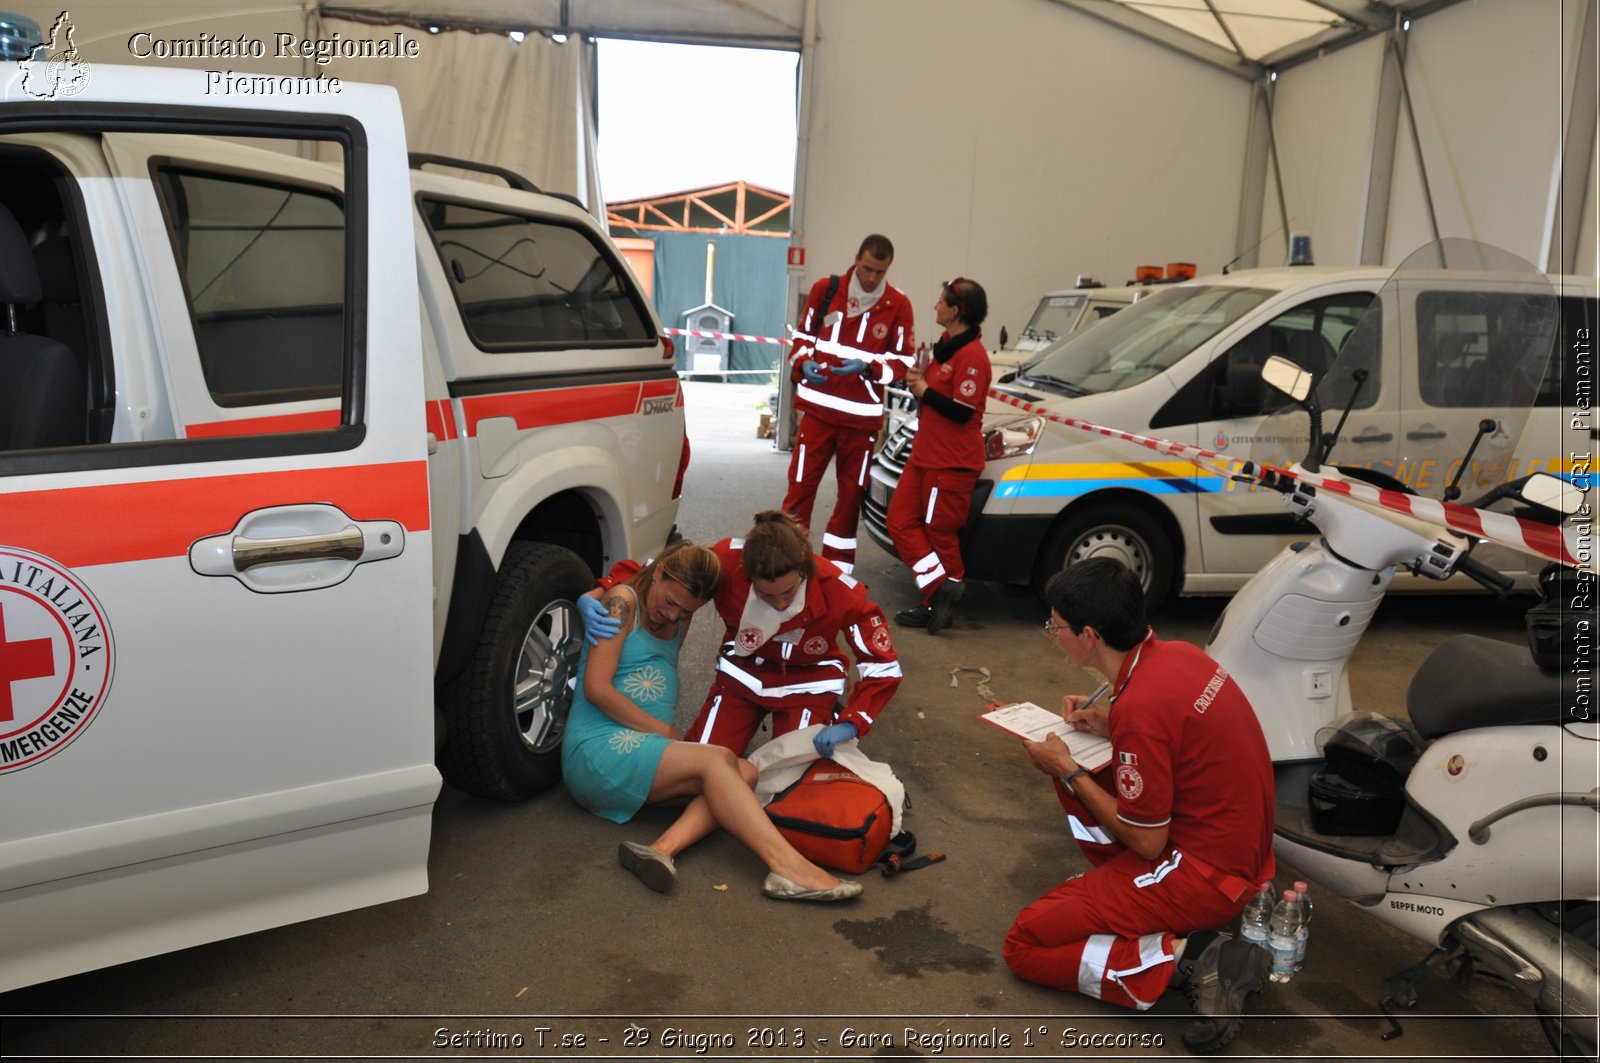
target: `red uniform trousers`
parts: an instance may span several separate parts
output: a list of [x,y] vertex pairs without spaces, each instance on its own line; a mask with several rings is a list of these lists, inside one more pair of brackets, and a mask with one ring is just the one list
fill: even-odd
[[841,566],[846,573],[851,572],[855,561],[860,507],[866,488],[875,435],[873,431],[827,423],[808,411],[802,417],[791,457],[789,486],[781,508],[809,530],[817,489],[830,461],[834,460],[837,486],[836,504],[823,535],[821,555]]
[[780,697],[766,697],[757,695],[726,675],[719,672],[713,681],[706,700],[694,722],[685,734],[686,741],[723,746],[742,757],[764,716],[771,715],[773,738],[816,723],[830,724],[836,715],[839,695],[835,693],[793,694]]
[[[1216,884],[1217,873],[1192,856],[1173,848],[1156,860],[1146,860],[1112,840],[1060,782],[1055,783],[1078,843],[1095,868],[1058,886],[1021,911],[1004,939],[1003,954],[1012,973],[1030,981],[1140,1010],[1150,1007],[1169,985],[1177,969],[1172,952],[1175,939],[1196,931],[1224,926],[1239,913],[1253,892],[1243,883]],[[1104,769],[1095,781],[1112,782]]]
[[891,499],[887,514],[887,527],[899,558],[911,567],[924,604],[930,603],[935,590],[947,579],[962,580],[965,574],[958,538],[965,526],[979,472],[959,469],[927,469],[907,463]]

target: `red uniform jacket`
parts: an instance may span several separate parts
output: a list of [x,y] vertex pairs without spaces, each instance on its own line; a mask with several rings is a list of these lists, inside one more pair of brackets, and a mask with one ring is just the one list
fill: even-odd
[[[869,310],[856,316],[849,316],[848,297],[854,266],[840,276],[836,294],[825,308],[822,304],[831,278],[819,278],[810,291],[789,357],[790,374],[796,384],[795,407],[827,423],[876,432],[882,425],[884,390],[890,382],[903,379],[914,358],[913,311],[905,294],[884,281],[882,294]],[[825,384],[818,386],[806,382],[799,366],[809,358],[825,365],[836,365],[852,357],[869,362],[859,374],[840,376],[829,373]],[[836,334],[824,321],[835,310],[846,315]]]

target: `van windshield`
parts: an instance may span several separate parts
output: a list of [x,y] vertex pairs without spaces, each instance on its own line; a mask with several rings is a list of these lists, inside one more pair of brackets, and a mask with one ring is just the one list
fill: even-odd
[[1162,372],[1274,294],[1269,290],[1218,285],[1184,285],[1159,291],[1048,350],[1019,373],[1018,379],[1073,395],[1123,390]]

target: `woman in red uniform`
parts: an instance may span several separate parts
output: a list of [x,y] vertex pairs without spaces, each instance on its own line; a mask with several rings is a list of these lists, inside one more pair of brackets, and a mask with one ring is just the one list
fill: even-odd
[[988,309],[985,290],[974,280],[959,277],[943,285],[933,313],[944,333],[932,349],[932,359],[925,368],[908,370],[905,382],[919,401],[918,424],[912,451],[888,509],[886,524],[899,557],[912,568],[924,605],[897,613],[897,623],[924,628],[933,635],[948,624],[952,608],[962,598],[964,570],[958,538],[967,518],[973,489],[984,465],[983,416],[992,371],[979,331]]

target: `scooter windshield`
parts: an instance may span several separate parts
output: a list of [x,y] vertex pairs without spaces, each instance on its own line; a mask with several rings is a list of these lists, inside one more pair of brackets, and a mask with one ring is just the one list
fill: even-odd
[[1307,409],[1289,404],[1266,420],[1250,458],[1278,466],[1297,461],[1308,467],[1333,465],[1352,477],[1442,500],[1459,475],[1460,500],[1467,501],[1522,472],[1516,461],[1524,424],[1543,389],[1554,385],[1560,307],[1549,279],[1532,265],[1503,250],[1472,241],[1451,239],[1429,244],[1411,255],[1394,271],[1316,385],[1313,398],[1322,418],[1323,453],[1292,452],[1306,440]]

